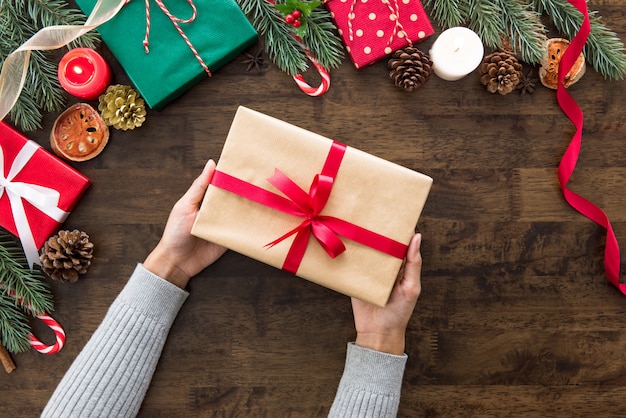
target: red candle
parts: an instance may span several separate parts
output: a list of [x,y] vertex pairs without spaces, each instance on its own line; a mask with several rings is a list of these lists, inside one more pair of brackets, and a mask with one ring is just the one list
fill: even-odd
[[66,53],[61,60],[58,67],[58,76],[61,86],[69,93],[79,98],[86,100],[95,100],[102,94],[111,82],[111,72],[109,67],[105,60],[95,50],[88,48],[75,48]]

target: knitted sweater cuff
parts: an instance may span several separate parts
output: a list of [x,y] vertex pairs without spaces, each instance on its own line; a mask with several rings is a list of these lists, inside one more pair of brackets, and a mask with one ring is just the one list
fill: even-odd
[[154,318],[168,327],[172,324],[178,312],[188,296],[188,292],[152,273],[145,269],[142,264],[137,264],[136,268],[122,291],[118,296],[115,304],[122,304],[133,307],[136,311],[142,313],[147,316]]

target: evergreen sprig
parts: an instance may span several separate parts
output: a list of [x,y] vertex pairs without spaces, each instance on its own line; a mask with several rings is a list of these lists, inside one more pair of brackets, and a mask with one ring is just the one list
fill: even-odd
[[322,6],[311,11],[306,27],[306,35],[299,40],[295,38],[293,28],[285,23],[284,17],[269,0],[237,0],[239,5],[260,35],[264,37],[266,51],[271,60],[283,71],[290,75],[302,74],[309,66],[309,62],[305,52],[306,48],[315,58],[319,64],[328,69],[336,68],[340,64],[343,57],[343,48],[340,40],[335,33],[336,29],[330,18],[330,15]]
[[[11,0],[9,1],[0,1],[0,32],[2,36],[0,40],[0,63],[3,63],[5,58],[43,27],[57,25],[82,25],[86,19],[84,15],[80,10],[70,8],[63,0]],[[32,51],[26,82],[23,91],[9,114],[11,121],[23,131],[29,131],[41,128],[42,111],[61,111],[65,103],[66,95],[58,82],[56,65],[53,61],[52,52]],[[67,45],[71,48],[78,46],[95,47],[99,44],[99,36],[96,31],[91,31]]]
[[43,273],[37,269],[30,270],[28,263],[19,242],[5,230],[0,229],[0,333],[3,345],[10,351],[15,353],[23,351],[29,347],[28,337],[30,333],[30,328],[25,313],[32,315],[51,312],[53,308],[53,298],[45,281]]
[[237,0],[238,3],[242,10],[249,18],[252,24],[265,40],[265,48],[271,60],[283,71],[291,75],[295,75],[304,71],[308,68],[305,52],[299,47],[298,41],[294,38],[292,33],[288,30],[280,13],[272,4],[264,0]]
[[[623,79],[626,74],[626,50],[623,43],[614,32],[607,28],[602,21],[597,11],[589,11],[590,33],[583,51],[586,61],[590,63],[596,71],[608,79]],[[535,6],[540,13],[544,13],[550,17],[558,31],[565,34],[569,39],[573,38],[579,30],[583,17],[577,9],[566,0],[535,0]]]
[[[508,41],[514,52],[518,54],[523,61],[534,65],[539,64],[545,52],[547,30],[541,21],[541,16],[545,14],[553,23],[556,29],[570,39],[575,36],[582,22],[582,15],[566,0],[424,0],[423,4],[429,16],[444,29],[456,26],[467,26],[474,30],[481,38],[485,46],[496,49],[502,46]],[[626,74],[626,51],[623,43],[614,32],[607,28],[596,11],[589,11],[591,30],[584,52],[586,60],[601,74],[607,79],[623,79]]]

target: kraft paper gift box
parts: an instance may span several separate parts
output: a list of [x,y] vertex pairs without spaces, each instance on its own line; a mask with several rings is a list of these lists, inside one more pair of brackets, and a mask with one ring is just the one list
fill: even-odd
[[[91,183],[89,179],[4,122],[0,122],[0,225],[7,230],[21,239],[26,252],[30,249],[31,253],[26,255],[30,262],[37,258],[36,250],[40,248],[48,238],[56,232],[84,192]],[[25,218],[22,226],[18,228],[19,218]],[[30,242],[35,248],[29,248],[25,240]]]
[[356,69],[370,65],[397,50],[409,45],[408,39],[415,44],[434,34],[434,30],[422,5],[419,0],[327,0],[326,5],[334,20],[345,47]]
[[[217,165],[217,170],[203,200],[192,234],[273,266],[294,272],[298,276],[339,292],[381,306],[386,304],[431,186],[432,178],[353,148],[342,145],[320,135],[244,107],[238,108]],[[304,226],[300,237],[296,234],[282,237],[305,223],[308,215],[287,213],[307,206],[309,187],[320,172],[316,187],[316,201],[328,200],[317,218],[323,223],[331,217],[330,228],[358,230],[367,236],[366,243],[360,243],[339,234],[346,250],[332,258]],[[301,261],[291,252],[298,253],[296,240],[305,247]],[[369,245],[394,247],[394,251],[373,249]],[[328,230],[317,225],[312,228],[323,236]],[[331,248],[338,243],[333,237],[327,243]],[[286,190],[296,204],[281,192]],[[266,179],[274,177],[273,184]],[[328,195],[328,183],[332,186]],[[395,252],[392,256],[384,251]]]
[[[209,76],[206,72],[174,25],[157,4],[151,1],[150,20],[149,53],[145,52],[143,43],[146,30],[146,6],[143,0],[132,0],[127,4],[109,21],[96,29],[150,108],[159,110],[193,86]],[[231,61],[247,48],[258,41],[257,33],[234,0],[201,0],[194,2],[197,10],[196,18],[192,22],[178,24],[212,73]],[[192,15],[192,9],[187,1],[168,1],[166,5],[171,14],[180,19],[189,19]],[[77,5],[89,16],[98,0],[76,0]]]

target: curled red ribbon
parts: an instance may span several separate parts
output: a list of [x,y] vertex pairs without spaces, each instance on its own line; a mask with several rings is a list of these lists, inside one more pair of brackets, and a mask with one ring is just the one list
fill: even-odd
[[583,112],[564,86],[563,81],[573,66],[578,57],[582,52],[590,32],[590,24],[586,2],[582,0],[568,0],[583,16],[583,21],[579,30],[564,53],[559,63],[557,94],[557,99],[561,108],[576,128],[576,132],[562,158],[558,168],[558,179],[564,196],[567,202],[580,213],[607,230],[607,237],[605,247],[605,257],[604,262],[607,279],[626,296],[626,284],[619,283],[620,271],[620,249],[612,227],[607,215],[601,209],[591,202],[567,188],[568,183],[575,168],[580,152],[582,138],[583,120]]
[[271,247],[295,234],[294,239],[283,264],[282,269],[295,274],[298,269],[306,251],[310,236],[313,235],[331,258],[336,257],[346,250],[340,236],[344,237],[395,257],[402,259],[407,252],[407,245],[344,220],[332,216],[320,215],[330,196],[333,185],[346,150],[346,146],[334,141],[320,173],[315,176],[308,193],[301,188],[278,169],[268,181],[285,196],[279,195],[220,171],[214,173],[211,184],[263,205],[304,219],[299,225],[266,245]]

